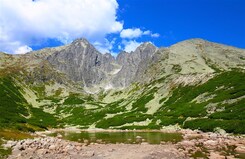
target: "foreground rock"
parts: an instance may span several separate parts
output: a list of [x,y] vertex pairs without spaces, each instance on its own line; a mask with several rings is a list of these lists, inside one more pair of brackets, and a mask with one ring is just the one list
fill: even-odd
[[13,149],[12,155],[7,158],[12,159],[40,159],[38,158],[47,159],[75,159],[88,158],[101,159],[106,158],[110,159],[119,158],[124,159],[128,158],[141,159],[156,158],[154,159],[167,158],[169,159],[174,158],[187,158],[184,153],[178,151],[174,145],[162,145],[136,144],[132,145],[128,144],[91,144],[87,146],[84,144],[73,142],[51,137],[46,137],[44,138],[40,138],[23,140],[18,142],[8,141],[5,147],[12,147]]
[[14,158],[22,159],[33,158],[31,159],[42,158],[79,158],[79,156],[83,155],[78,152],[82,149],[82,145],[83,144],[74,142],[66,141],[61,139],[50,137],[44,137],[46,138],[42,138],[28,139],[17,142],[9,141],[5,145],[5,147],[12,147],[13,151],[11,156],[8,157],[11,159],[16,159]]
[[207,132],[209,133],[205,133],[198,131],[186,130],[182,130],[184,140],[176,144],[176,145],[180,151],[184,152],[186,154],[190,157],[196,156],[201,157],[207,157],[211,159],[223,159],[230,158],[228,159],[237,158],[244,158],[245,156],[245,140],[244,136],[237,136],[226,134]]

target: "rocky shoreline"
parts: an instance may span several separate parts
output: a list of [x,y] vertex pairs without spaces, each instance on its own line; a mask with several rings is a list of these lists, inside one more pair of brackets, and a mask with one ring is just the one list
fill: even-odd
[[162,142],[158,145],[153,145],[143,142],[140,144],[125,144],[121,143],[117,144],[110,144],[90,143],[92,144],[74,142],[65,140],[60,136],[54,137],[50,137],[43,135],[33,139],[28,139],[17,141],[8,141],[4,146],[7,148],[12,148],[12,154],[7,158],[12,159],[35,159],[44,158],[71,159],[89,158],[94,159],[112,159],[116,158],[127,159],[125,158],[143,159],[154,158],[152,159],[169,158],[200,158],[223,159],[241,158],[245,157],[245,140],[244,136],[236,136],[227,134],[213,133],[204,133],[200,131],[180,130],[183,135],[183,140],[177,143],[166,143]]

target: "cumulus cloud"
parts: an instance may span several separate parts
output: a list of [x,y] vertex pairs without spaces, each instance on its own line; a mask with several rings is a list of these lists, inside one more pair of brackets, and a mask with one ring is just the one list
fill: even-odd
[[158,33],[153,33],[149,30],[142,32],[142,35],[148,35],[154,38],[156,38],[160,36],[160,34]]
[[96,41],[92,44],[97,48],[98,51],[104,54],[104,53],[108,53],[115,54],[112,50],[113,50],[113,45],[115,44],[116,38],[115,38],[110,41],[109,40],[105,38],[104,41],[98,42],[100,41]]
[[148,31],[144,31],[143,34],[144,35],[151,35],[151,31],[147,30]]
[[138,28],[134,29],[123,29],[120,34],[120,37],[123,38],[127,38],[132,39],[133,38],[137,38],[141,36],[142,36],[143,32]]
[[118,7],[118,3],[114,0],[40,0],[0,0],[0,49],[2,51],[13,53],[19,50],[31,50],[30,46],[35,42],[41,42],[50,39],[55,39],[65,44],[70,42],[76,38],[83,37],[87,38],[91,41],[103,41],[107,34],[120,32],[123,28],[123,24],[117,20],[116,11]]
[[134,40],[126,41],[125,40],[122,42],[124,46],[124,50],[127,52],[135,51],[135,50],[138,46],[142,44],[141,42],[138,42]]
[[156,33],[151,33],[153,32],[149,30],[143,31],[139,28],[131,28],[127,29],[123,29],[120,34],[120,37],[123,38],[132,39],[141,37],[143,35],[147,35],[155,38],[160,36],[160,34]]
[[151,34],[151,36],[152,37],[156,38],[160,36],[160,34],[158,33],[155,33]]

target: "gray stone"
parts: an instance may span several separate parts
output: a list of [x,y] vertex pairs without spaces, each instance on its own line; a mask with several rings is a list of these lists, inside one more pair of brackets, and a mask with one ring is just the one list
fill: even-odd
[[56,146],[54,145],[52,145],[50,146],[49,147],[50,150],[55,150],[56,148]]

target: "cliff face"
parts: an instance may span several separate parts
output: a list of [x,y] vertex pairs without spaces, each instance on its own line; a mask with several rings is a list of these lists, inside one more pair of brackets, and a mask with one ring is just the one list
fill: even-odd
[[122,52],[118,54],[117,59],[116,58],[118,64],[121,65],[122,68],[118,73],[113,80],[113,83],[117,86],[122,87],[126,87],[132,83],[133,82],[137,81],[137,78],[134,77],[137,77],[139,73],[140,74],[144,72],[147,68],[148,63],[151,58],[157,49],[155,46],[150,43],[145,43],[141,45],[132,53]]
[[106,79],[107,75],[107,72],[113,71],[114,67],[115,66],[111,64],[115,61],[114,59],[110,54],[106,54],[104,55],[98,52],[89,42],[84,39],[78,39],[72,43],[64,49],[60,51],[58,51],[51,55],[47,57],[47,60],[58,70],[64,73],[71,79],[76,82],[83,82],[85,86],[91,87],[93,84],[97,84],[101,82]]
[[92,87],[95,85],[99,85],[104,88],[109,86],[114,87],[125,87],[129,85],[135,78],[136,74],[139,74],[146,69],[149,60],[157,48],[150,43],[145,43],[138,47],[134,52],[131,53],[121,52],[116,59],[110,54],[102,54],[95,49],[87,40],[83,39],[78,39],[65,48],[54,53],[48,56],[47,59],[55,68],[65,74],[71,79],[76,82],[81,82],[87,87]]

